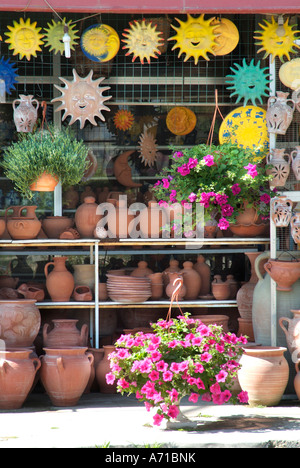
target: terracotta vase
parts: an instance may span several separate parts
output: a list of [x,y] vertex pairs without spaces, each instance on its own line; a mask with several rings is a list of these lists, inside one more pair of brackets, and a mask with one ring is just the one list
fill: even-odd
[[33,98],[33,95],[26,95],[20,94],[20,99],[15,99],[12,104],[13,109],[14,113],[14,121],[16,126],[17,132],[23,132],[25,133],[32,132],[37,119],[37,113],[39,106],[39,102]]
[[277,196],[271,200],[271,216],[274,223],[276,227],[285,227],[289,225],[292,215],[293,202],[285,196]]
[[194,300],[198,298],[199,296],[200,291],[201,287],[201,277],[197,271],[193,269],[193,263],[189,261],[187,261],[183,263],[183,268],[181,271],[181,273],[183,277],[183,281],[186,288],[185,300]]
[[85,323],[79,331],[76,325],[79,320],[73,319],[52,319],[53,325],[52,330],[51,327],[48,323],[45,323],[43,327],[43,343],[44,347],[51,348],[56,348],[56,349],[69,347],[73,347],[77,346],[82,347],[87,346],[88,340],[88,327]]
[[268,131],[276,134],[285,135],[286,132],[289,126],[292,121],[295,108],[295,103],[293,99],[288,99],[289,94],[281,91],[276,91],[277,96],[272,96],[268,99],[266,116],[266,120]]
[[[69,301],[75,286],[74,279],[73,275],[68,271],[65,264],[67,257],[54,257],[54,262],[49,262],[45,265],[44,270],[46,278],[46,286],[49,294],[53,302],[67,302]],[[55,268],[48,274],[48,269],[52,264]]]
[[241,388],[248,393],[249,401],[249,406],[256,406],[260,405],[267,406],[273,406],[278,405],[281,400],[287,384],[289,376],[289,367],[283,353],[288,349],[281,347],[256,346],[255,347],[244,348],[244,352],[240,360],[241,369],[238,372],[238,377]]
[[111,238],[126,238],[130,237],[131,231],[132,221],[134,220],[135,216],[133,212],[127,208],[127,203],[126,198],[121,197],[111,206],[115,206],[115,209],[112,209],[108,214],[108,231]]
[[17,291],[25,297],[23,298],[29,299],[33,299],[37,301],[38,302],[43,301],[45,297],[45,292],[43,288],[27,285],[25,282],[18,287]]
[[294,150],[290,153],[291,163],[292,169],[296,180],[300,180],[300,146],[295,146],[296,149]]
[[93,294],[91,289],[87,286],[75,286],[73,293],[73,297],[75,301],[83,301],[81,302],[88,301],[92,301],[93,299]]
[[294,378],[294,388],[297,396],[300,401],[300,375],[299,366],[299,362],[296,362],[295,365],[296,374]]
[[140,222],[140,230],[142,238],[154,238],[154,239],[162,237],[162,227],[166,224],[167,220],[167,216],[162,206],[161,208],[156,201],[152,200],[148,202],[148,207],[142,210],[139,216]]
[[[180,279],[184,279],[181,273],[175,272],[168,272],[169,284],[168,282],[167,286],[165,290],[166,294],[169,298],[171,298],[174,291],[177,287],[176,280]],[[183,281],[182,284],[178,291],[178,300],[184,300],[185,298],[186,292],[187,290],[185,285]]]
[[226,281],[229,285],[230,291],[230,295],[229,299],[235,299],[238,291],[239,289],[239,285],[237,281],[235,279],[233,275],[229,274],[226,278]]
[[41,317],[40,312],[36,305],[36,301],[31,299],[13,299],[11,300],[0,300],[0,339],[4,341],[7,348],[19,347],[31,347],[39,332],[41,323]]
[[57,185],[59,181],[58,177],[48,173],[45,170],[30,187],[30,190],[33,191],[50,192],[54,191],[54,190]]
[[7,220],[7,228],[8,232],[12,239],[18,240],[35,239],[38,235],[41,229],[41,222],[37,218],[17,217],[9,217]]
[[109,394],[117,393],[117,385],[116,381],[112,386],[106,382],[106,375],[111,372],[109,356],[111,353],[115,351],[115,347],[112,345],[103,345],[104,352],[103,359],[99,363],[96,369],[96,379],[99,387],[100,393]]
[[74,270],[74,275],[73,273],[75,286],[86,286],[90,287],[93,292],[95,289],[95,266],[92,264],[85,264],[83,265],[75,265],[73,266]]
[[99,283],[99,300],[102,301],[106,301],[108,297],[107,286],[107,284],[105,283]]
[[256,258],[261,254],[258,252],[246,252],[245,254],[248,258],[250,262],[250,267],[251,275],[249,281],[243,284],[237,293],[236,298],[239,313],[242,318],[247,319],[252,319],[252,311],[253,295],[254,289],[258,281],[258,278],[255,270],[254,265]]
[[77,404],[87,385],[90,377],[92,364],[94,359],[92,354],[87,352],[87,347],[69,347],[71,348],[60,349],[44,348],[45,354],[40,357],[42,363],[40,371],[40,375],[41,381],[53,405],[58,407],[73,406]]
[[284,187],[290,173],[290,155],[287,153],[285,153],[285,149],[274,148],[266,157],[266,162],[271,165],[271,168],[266,169],[266,175],[272,175],[273,177],[269,182],[270,187]]
[[10,349],[12,350],[0,351],[0,408],[8,410],[17,409],[21,408],[29,394],[33,386],[37,372],[41,366],[40,360],[32,355],[31,349]]
[[59,239],[61,233],[68,229],[72,227],[74,223],[73,219],[70,218],[66,216],[49,216],[42,220],[42,227],[48,238]]
[[300,244],[300,212],[295,212],[293,216],[292,216],[290,220],[291,228],[291,235],[293,239],[296,244]]
[[157,300],[162,298],[164,290],[164,286],[163,282],[162,273],[158,272],[157,273],[153,273],[149,275],[150,280],[151,284],[151,299],[153,300]]
[[211,285],[212,293],[215,299],[218,300],[227,300],[230,298],[231,292],[230,286],[228,282],[222,280],[221,275],[214,275],[214,278]]
[[293,285],[300,277],[300,262],[296,260],[294,261],[286,261],[276,260],[270,259],[264,266],[266,271],[277,284],[276,290],[280,291],[284,291],[288,292],[292,290]]
[[222,326],[223,328],[223,332],[228,334],[229,330],[228,324],[229,320],[229,317],[225,315],[192,315],[191,317],[192,319],[201,321],[203,324],[208,325],[213,325]]
[[130,276],[139,277],[147,277],[151,274],[153,274],[153,271],[149,268],[148,267],[148,263],[145,261],[141,261],[138,263],[138,267],[133,270],[130,275]]
[[239,214],[237,215],[236,220],[236,224],[241,225],[245,225],[260,224],[262,221],[255,208],[251,206],[247,206],[249,205],[247,201],[245,201],[241,210]]
[[85,197],[83,202],[77,209],[75,215],[75,221],[76,227],[79,233],[82,238],[94,238],[94,231],[98,222],[102,219],[102,215],[96,213],[98,205],[95,201],[95,197]]
[[204,296],[209,294],[211,289],[211,270],[209,266],[205,261],[205,257],[203,255],[199,255],[197,258],[197,262],[193,265],[193,268],[197,271],[201,278],[200,296]]
[[171,259],[169,262],[169,267],[166,268],[163,272],[163,279],[164,287],[166,287],[167,286],[169,282],[169,278],[168,273],[171,272],[180,272],[181,270],[181,268],[179,266],[179,261],[175,259]]

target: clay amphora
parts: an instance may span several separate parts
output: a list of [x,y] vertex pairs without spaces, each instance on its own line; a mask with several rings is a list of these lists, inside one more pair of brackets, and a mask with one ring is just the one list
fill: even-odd
[[111,353],[115,351],[115,347],[112,345],[103,345],[104,352],[103,359],[101,360],[96,368],[96,378],[100,391],[100,393],[109,394],[117,393],[117,385],[116,380],[113,385],[106,383],[106,375],[111,372],[109,356]]
[[153,271],[149,268],[148,267],[148,263],[145,261],[141,261],[138,263],[138,267],[133,270],[130,275],[130,276],[139,277],[147,277],[151,274],[153,274]]
[[211,289],[211,270],[209,266],[205,261],[205,259],[203,255],[199,255],[197,258],[197,262],[193,265],[193,268],[197,271],[201,278],[200,296],[204,296],[209,294]]
[[276,227],[284,227],[288,226],[291,219],[293,205],[292,201],[285,196],[279,196],[272,199],[271,203],[271,207],[272,219]]
[[183,277],[183,281],[186,288],[185,300],[194,300],[198,298],[200,292],[201,286],[201,277],[197,271],[193,269],[193,263],[189,261],[187,261],[183,263],[183,270],[181,270],[181,273]]
[[151,284],[151,299],[153,300],[157,300],[161,298],[162,298],[164,289],[162,274],[162,273],[157,272],[159,273],[153,273],[149,275],[150,280]]
[[222,280],[221,275],[214,275],[214,278],[211,285],[213,297],[217,300],[227,300],[230,298],[231,292],[230,286],[228,282]]
[[291,235],[295,243],[298,244],[300,243],[300,212],[295,212],[295,213],[291,218],[290,222],[291,226]]
[[75,286],[82,286],[82,285],[90,287],[93,292],[95,288],[95,266],[91,264],[85,264],[83,265],[75,265],[73,266],[74,270],[74,278]]
[[273,177],[269,182],[270,187],[284,187],[288,178],[290,171],[290,155],[287,153],[285,153],[285,149],[274,148],[266,157],[266,162],[272,166],[266,170],[266,175],[272,175]]
[[78,402],[84,391],[88,383],[90,377],[92,364],[94,359],[92,354],[87,352],[87,347],[72,347],[63,349],[43,348],[46,354],[40,357],[42,363],[40,371],[40,377],[43,385],[53,405],[61,407],[68,406],[75,406]]
[[79,331],[76,325],[79,320],[73,319],[54,319],[52,320],[54,327],[49,331],[50,327],[49,323],[45,323],[43,329],[43,345],[48,348],[61,348],[79,346],[87,346],[88,338],[88,327],[85,323]]
[[36,300],[28,299],[14,299],[8,300],[0,300],[0,339],[4,341],[7,348],[18,347],[31,347],[39,332],[41,323],[41,317],[40,312],[36,305]]
[[133,212],[127,208],[127,204],[126,197],[119,196],[119,200],[115,201],[115,208],[109,212],[107,217],[108,221],[108,230],[110,237],[115,238],[126,238],[130,237],[132,222],[134,220],[135,216]]
[[14,121],[18,132],[32,132],[32,131],[37,119],[37,111],[39,107],[39,102],[35,99],[33,99],[33,95],[24,95],[20,94],[20,99],[15,99],[12,104],[14,112]]
[[153,201],[148,201],[148,208],[143,209],[139,215],[140,223],[140,230],[142,238],[157,238],[161,237],[162,233],[162,227],[167,223],[167,217],[163,207],[160,207],[157,202]]
[[95,197],[86,197],[83,202],[77,209],[75,215],[75,221],[76,227],[79,233],[82,238],[94,238],[94,231],[98,222],[102,219],[102,215],[96,213],[98,205],[95,201]]
[[276,260],[270,259],[264,266],[266,271],[277,284],[276,290],[280,291],[284,291],[288,292],[292,290],[292,286],[300,277],[300,262],[296,260],[294,261],[286,261]]
[[70,218],[66,216],[49,216],[42,220],[42,226],[44,231],[48,237],[48,238],[59,239],[60,234],[66,230],[72,227],[74,223],[73,219]]
[[295,108],[295,103],[293,99],[288,99],[289,94],[281,91],[276,91],[277,96],[271,96],[268,100],[268,107],[266,113],[266,120],[268,131],[275,134],[285,135],[286,132],[289,126],[292,121]]
[[273,406],[278,405],[282,397],[288,382],[289,374],[289,368],[288,363],[284,356],[284,352],[288,349],[283,347],[253,346],[254,347],[244,348],[244,352],[240,360],[241,369],[238,372],[238,377],[241,388],[248,393],[249,401],[249,406],[256,406],[260,405],[267,406]]
[[0,350],[0,409],[17,409],[21,408],[32,388],[38,370],[41,366],[40,360],[32,355],[31,349],[9,349],[4,351]]
[[293,172],[295,176],[296,180],[300,180],[300,146],[295,146],[296,149],[292,151],[290,155],[291,159],[291,164]]
[[35,239],[39,233],[41,229],[41,222],[37,218],[17,217],[9,217],[7,220],[7,228],[8,232],[12,239],[18,240]]
[[[284,332],[286,337],[286,343],[289,350],[291,354],[293,362],[298,359],[298,354],[300,354],[300,310],[293,310],[292,308],[291,312],[294,318],[291,319],[287,317],[280,317],[278,322],[280,326]],[[284,322],[287,322],[287,328],[284,324]]]
[[[168,272],[169,283],[167,285],[165,290],[166,294],[169,298],[171,298],[174,290],[177,288],[178,284],[175,283],[178,278],[183,279],[183,277],[181,273],[175,272]],[[182,284],[178,291],[178,300],[182,300],[185,298],[186,292],[187,290],[185,285],[182,280]]]
[[[67,302],[69,301],[75,286],[74,279],[73,275],[67,270],[65,263],[67,258],[65,257],[54,257],[54,261],[50,262],[45,265],[44,270],[46,278],[46,286],[49,294],[53,302]],[[48,274],[48,269],[50,265],[54,265],[54,269]]]

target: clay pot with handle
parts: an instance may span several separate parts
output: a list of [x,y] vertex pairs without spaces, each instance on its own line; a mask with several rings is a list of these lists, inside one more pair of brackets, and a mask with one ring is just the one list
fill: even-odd
[[79,320],[73,319],[54,319],[52,320],[54,327],[51,328],[48,323],[45,323],[43,329],[43,342],[45,347],[50,348],[63,348],[73,346],[87,346],[88,340],[88,326],[84,323],[79,331],[76,325]]
[[[46,278],[46,286],[49,294],[53,302],[68,302],[73,292],[75,284],[73,275],[69,272],[65,265],[66,257],[54,257],[54,262],[49,262],[45,265],[44,270]],[[52,264],[54,268],[49,274],[48,269]]]

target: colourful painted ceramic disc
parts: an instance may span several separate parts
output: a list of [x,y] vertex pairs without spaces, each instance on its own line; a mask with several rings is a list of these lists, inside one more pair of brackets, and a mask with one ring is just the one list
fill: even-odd
[[300,58],[296,58],[282,64],[279,70],[279,77],[281,82],[287,87],[293,90],[300,88]]
[[237,28],[233,22],[226,18],[217,19],[213,20],[211,24],[214,26],[217,25],[217,26],[214,30],[214,34],[217,36],[215,41],[216,45],[213,46],[213,50],[215,54],[219,56],[228,54],[233,51],[236,47],[239,41],[239,32]]
[[81,47],[84,54],[91,60],[97,62],[106,62],[113,59],[118,52],[120,47],[120,40],[119,36],[115,30],[111,27],[105,24],[97,24],[89,27],[82,33],[81,40]]

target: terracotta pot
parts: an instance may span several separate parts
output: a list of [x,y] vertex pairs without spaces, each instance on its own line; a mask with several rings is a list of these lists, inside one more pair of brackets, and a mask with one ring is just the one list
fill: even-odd
[[239,317],[238,320],[238,325],[239,323],[237,337],[243,336],[247,336],[248,338],[248,342],[253,342],[255,341],[253,329],[252,320],[250,319],[246,319]]
[[288,348],[280,347],[257,346],[257,347],[244,348],[244,352],[240,360],[241,368],[238,372],[238,377],[240,385],[243,391],[247,391],[249,399],[249,405],[254,406],[262,405],[265,406],[273,406],[278,405],[282,397],[288,382],[289,374],[289,366],[283,354]]
[[115,351],[115,347],[112,345],[103,345],[104,352],[103,359],[99,363],[96,369],[96,379],[99,387],[100,393],[109,394],[117,393],[117,385],[116,380],[113,385],[107,384],[106,379],[106,374],[111,372],[109,356],[111,353]]
[[297,261],[288,261],[274,260],[270,259],[264,266],[266,271],[277,284],[277,290],[280,291],[287,291],[287,292],[292,290],[292,286],[300,277],[300,262],[296,260]]
[[184,284],[186,288],[185,300],[193,300],[197,299],[200,293],[201,285],[201,277],[197,271],[193,269],[193,263],[189,261],[187,261],[183,263],[183,270],[181,270],[181,272],[183,279]]
[[214,275],[214,278],[211,285],[212,293],[215,299],[218,300],[227,300],[230,298],[231,292],[230,286],[228,282],[224,281],[221,279],[221,275]]
[[229,317],[225,315],[192,315],[191,317],[192,319],[201,321],[203,324],[208,325],[213,325],[222,326],[223,328],[223,332],[228,334],[229,330],[228,325]]
[[243,225],[260,224],[262,221],[260,217],[257,213],[257,211],[254,207],[250,207],[247,205],[249,205],[247,201],[245,201],[243,205],[243,209],[241,209],[241,212],[237,215],[236,220],[236,224],[239,225]]
[[272,199],[270,205],[271,207],[272,219],[276,227],[284,227],[288,226],[291,219],[292,215],[293,202],[285,196],[279,196]]
[[29,349],[12,350],[0,351],[0,409],[17,409],[21,408],[32,388],[37,372],[41,365],[40,360],[36,357],[32,356],[32,351]]
[[[67,302],[69,301],[75,286],[74,279],[73,275],[68,271],[65,265],[66,257],[54,257],[54,261],[46,263],[44,270],[46,278],[46,286],[49,294],[53,302]],[[54,269],[48,274],[48,269],[50,265],[54,265]]]
[[148,201],[148,207],[141,211],[139,216],[140,222],[140,230],[142,238],[160,238],[162,235],[162,229],[164,225],[165,225],[167,221],[167,217],[165,212],[163,208],[159,206],[157,202],[153,201]]
[[107,288],[107,284],[105,283],[99,283],[99,300],[102,301],[106,301],[108,297]]
[[238,282],[235,279],[233,275],[227,275],[226,280],[226,281],[229,285],[230,291],[230,295],[229,299],[235,299],[239,288]]
[[82,286],[82,285],[90,287],[93,292],[95,289],[95,266],[91,264],[85,264],[83,265],[75,265],[73,266],[74,270],[74,275],[73,273],[74,278],[75,286]]
[[175,259],[171,259],[169,262],[169,267],[166,268],[163,272],[163,280],[165,288],[167,286],[169,282],[169,278],[168,273],[171,272],[180,272],[181,270],[181,268],[179,266],[179,261]]
[[157,272],[159,273],[153,273],[149,275],[150,280],[151,284],[151,299],[154,300],[158,300],[158,299],[162,298],[164,290],[164,286],[163,282],[162,273]]
[[201,278],[200,296],[204,296],[210,293],[211,287],[211,270],[209,266],[205,261],[205,257],[203,255],[199,255],[197,258],[197,262],[194,264],[193,268],[197,271]]
[[0,339],[4,341],[7,348],[18,347],[31,347],[39,332],[41,323],[41,317],[39,309],[35,305],[36,301],[29,299],[13,299],[11,300],[0,300]]
[[92,301],[93,297],[93,295],[91,289],[87,286],[75,286],[73,293],[73,297],[75,301]]
[[75,406],[78,402],[84,391],[88,383],[90,377],[92,364],[94,359],[93,354],[87,352],[87,348],[83,347],[71,347],[62,349],[43,348],[46,354],[40,357],[42,363],[40,373],[41,381],[53,405],[61,407],[64,406]]
[[31,239],[35,239],[39,233],[41,229],[41,222],[37,218],[15,217],[9,217],[7,220],[7,228],[8,232],[12,239],[19,240]]
[[[292,356],[292,360],[295,361],[293,353],[297,352],[295,358],[298,359],[297,355],[300,349],[300,310],[293,310],[292,308],[291,312],[294,318],[284,317],[280,317],[278,322],[284,333],[286,338],[286,343],[289,350]],[[284,325],[284,322],[287,322],[287,329]]]
[[94,231],[98,222],[102,219],[102,215],[96,213],[98,205],[95,201],[95,197],[85,197],[83,202],[77,209],[75,215],[75,221],[76,227],[79,233],[82,238],[94,238]]
[[68,347],[82,347],[87,346],[88,340],[88,327],[85,323],[82,327],[80,331],[76,327],[78,320],[74,319],[54,319],[52,320],[54,327],[49,332],[50,325],[45,322],[43,329],[43,345],[48,348],[54,348],[58,349]]
[[130,275],[130,276],[139,277],[147,277],[151,274],[153,274],[153,271],[149,268],[148,267],[148,263],[144,261],[140,261],[138,264],[138,267],[133,270]]
[[42,220],[42,227],[48,238],[59,239],[60,234],[66,230],[72,227],[74,223],[73,219],[70,218],[66,216],[49,216]]
[[23,298],[29,299],[33,299],[37,301],[38,302],[43,301],[45,297],[45,293],[44,289],[28,285],[24,283],[18,287],[17,291],[25,297]]
[[44,192],[53,191],[57,185],[59,181],[58,177],[54,176],[50,174],[45,171],[30,187],[31,192],[32,191],[40,191]]
[[[167,296],[171,298],[174,291],[177,287],[176,280],[179,278],[183,279],[182,275],[180,273],[174,272],[169,272],[168,275],[169,278],[169,282],[167,286],[165,291]],[[186,287],[184,283],[183,282],[178,292],[178,300],[182,300],[185,299],[186,291]]]

